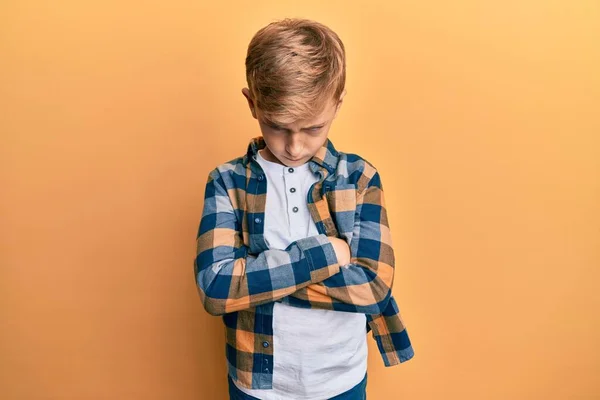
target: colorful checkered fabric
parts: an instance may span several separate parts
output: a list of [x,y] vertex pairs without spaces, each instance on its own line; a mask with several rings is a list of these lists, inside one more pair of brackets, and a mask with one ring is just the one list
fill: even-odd
[[[262,136],[251,138],[245,155],[219,165],[208,174],[205,190],[203,212],[197,237],[197,248],[194,270],[198,293],[207,312],[221,316],[225,325],[227,363],[229,375],[245,388],[272,389],[273,354],[276,350],[272,342],[272,319],[274,301],[300,307],[364,313],[367,318],[366,332],[371,331],[386,366],[396,365],[412,358],[414,353],[406,328],[392,294],[395,261],[381,178],[374,166],[359,155],[337,151],[329,138],[309,162],[310,170],[321,178],[308,191],[307,206],[320,234],[294,241],[285,249],[269,249],[263,236],[267,185],[266,175],[256,160],[257,151],[267,146]],[[339,265],[333,246],[329,241],[330,236],[343,238],[352,250],[350,264]]]

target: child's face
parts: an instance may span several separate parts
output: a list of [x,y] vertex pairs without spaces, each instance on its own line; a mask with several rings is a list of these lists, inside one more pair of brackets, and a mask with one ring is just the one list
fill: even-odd
[[263,155],[267,160],[280,163],[290,167],[299,166],[309,161],[325,143],[331,125],[341,106],[345,91],[341,96],[338,102],[330,101],[321,114],[314,118],[297,120],[292,123],[282,124],[275,121],[267,121],[260,109],[256,108],[246,87],[242,91],[248,101],[253,117],[257,119],[266,145]]

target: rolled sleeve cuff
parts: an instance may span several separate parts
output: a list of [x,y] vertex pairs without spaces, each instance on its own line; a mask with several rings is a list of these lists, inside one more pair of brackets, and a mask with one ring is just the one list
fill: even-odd
[[340,266],[333,246],[325,234],[320,234],[314,236],[303,238],[296,241],[296,243],[304,255],[310,268],[311,282],[316,283],[321,281],[339,272]]

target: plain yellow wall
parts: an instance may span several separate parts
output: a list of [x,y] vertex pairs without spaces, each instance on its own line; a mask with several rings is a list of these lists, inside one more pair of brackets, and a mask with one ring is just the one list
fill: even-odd
[[337,31],[347,47],[347,97],[329,136],[339,150],[359,153],[376,165],[382,174],[397,257],[394,291],[417,353],[412,361],[385,369],[370,335],[368,399],[600,399],[600,298],[598,290],[600,259],[600,6],[597,0],[320,2],[86,1],[41,2],[9,0],[0,5],[0,244],[0,399],[226,399],[226,376],[222,322],[203,311],[193,280],[195,244],[207,172],[218,164],[243,154],[250,138],[261,134],[240,91],[245,86],[244,61],[248,42],[259,28],[286,15],[319,20]]

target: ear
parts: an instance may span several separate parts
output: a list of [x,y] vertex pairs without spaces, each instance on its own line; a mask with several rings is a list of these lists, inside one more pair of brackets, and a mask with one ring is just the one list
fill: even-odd
[[249,107],[251,111],[253,118],[257,119],[254,101],[253,100],[248,88],[246,87],[242,89],[242,94],[244,95],[248,102]]
[[340,97],[336,105],[336,110],[333,118],[335,119],[343,103],[343,100],[346,94],[346,89],[344,89],[344,90],[340,96]]

